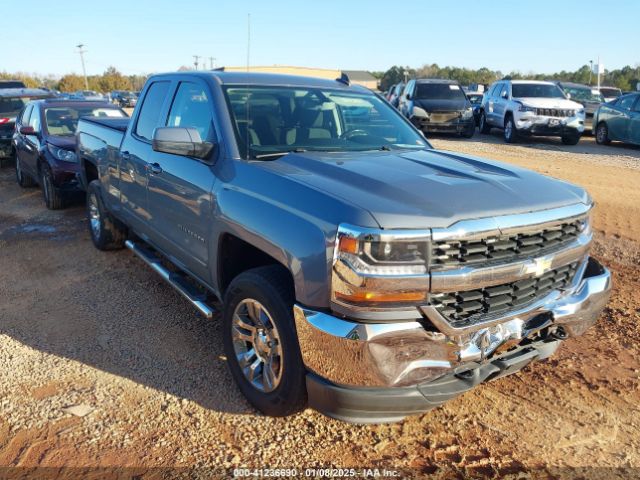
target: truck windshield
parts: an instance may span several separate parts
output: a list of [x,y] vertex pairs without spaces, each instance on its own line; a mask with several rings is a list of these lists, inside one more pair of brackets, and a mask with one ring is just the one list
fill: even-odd
[[617,88],[605,87],[601,87],[600,90],[601,94],[605,96],[606,97],[617,97],[621,96],[622,92],[621,90]]
[[520,83],[512,83],[512,97],[515,98],[566,98],[561,90],[556,84]]
[[127,116],[123,111],[117,108],[101,107],[75,107],[66,106],[62,107],[52,107],[46,108],[44,117],[47,131],[51,135],[61,136],[70,135],[74,135],[75,133],[79,118],[89,116],[93,117],[114,118],[123,118]]
[[418,83],[417,86],[415,98],[418,99],[452,100],[463,100],[465,96],[462,90],[458,85],[452,84],[422,83]]
[[428,142],[416,131],[388,104],[373,94],[346,92],[338,90],[295,87],[227,86],[225,92],[230,109],[240,153],[245,158],[277,158],[278,154],[285,154],[292,151],[352,151],[431,148]]

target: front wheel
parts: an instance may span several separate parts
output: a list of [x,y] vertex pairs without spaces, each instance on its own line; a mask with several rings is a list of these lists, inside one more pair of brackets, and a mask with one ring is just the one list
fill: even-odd
[[249,270],[234,278],[225,295],[223,322],[223,343],[230,370],[243,395],[257,409],[267,415],[281,417],[301,411],[307,404],[306,374],[294,326],[293,311],[294,296],[292,283],[287,271],[282,266],[267,266]]
[[507,143],[515,143],[517,140],[517,133],[514,121],[512,116],[508,116],[505,121],[504,128],[504,138]]
[[489,134],[491,130],[491,128],[487,121],[486,115],[484,111],[482,111],[480,116],[479,123],[479,129],[482,134]]
[[91,237],[95,247],[101,250],[113,250],[123,248],[127,235],[126,228],[117,221],[108,211],[105,207],[100,194],[100,184],[99,180],[94,180],[89,185],[87,189],[87,216]]
[[572,134],[574,135],[568,135],[562,136],[561,140],[564,145],[577,145],[580,139],[580,135]]
[[608,145],[611,141],[609,137],[608,130],[606,123],[602,122],[597,125],[596,131],[596,135],[595,135],[597,143],[603,145]]
[[62,193],[55,185],[53,179],[53,175],[49,165],[43,164],[41,168],[41,183],[45,204],[48,209],[53,210],[63,209],[64,205],[64,198]]
[[461,136],[465,138],[469,139],[473,137],[475,132],[475,123],[468,128],[465,131],[461,132]]

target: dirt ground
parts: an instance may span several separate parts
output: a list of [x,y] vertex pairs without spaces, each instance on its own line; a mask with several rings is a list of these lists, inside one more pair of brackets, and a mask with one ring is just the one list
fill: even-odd
[[[568,340],[550,360],[529,366],[515,375],[482,386],[433,411],[392,425],[357,426],[341,423],[309,410],[288,419],[262,417],[245,402],[232,380],[223,357],[219,322],[201,320],[187,303],[129,251],[97,252],[90,241],[80,202],[63,211],[46,211],[39,188],[23,190],[16,185],[11,167],[0,170],[0,468],[0,479],[39,472],[42,478],[102,478],[107,473],[139,478],[160,478],[177,475],[228,476],[232,473],[218,468],[249,467],[288,467],[303,472],[306,467],[385,468],[415,478],[430,475],[444,478],[521,476],[531,470],[540,478],[629,478],[640,473],[640,149],[617,146],[599,148],[589,137],[573,148],[551,139],[506,146],[498,136],[478,136],[470,141],[444,137],[433,141],[435,146],[514,163],[587,187],[596,201],[594,254],[614,272],[614,296],[597,325],[581,338]],[[65,409],[72,405],[85,410],[80,417]],[[109,470],[76,470],[72,467],[103,467]],[[169,470],[177,466],[194,470]],[[28,467],[50,467],[33,471]]]

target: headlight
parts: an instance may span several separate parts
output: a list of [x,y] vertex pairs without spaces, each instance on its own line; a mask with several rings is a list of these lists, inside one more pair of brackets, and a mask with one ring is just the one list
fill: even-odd
[[73,151],[60,148],[50,144],[47,144],[47,146],[52,155],[57,159],[63,161],[77,163],[77,156]]
[[418,305],[426,301],[429,286],[428,273],[429,231],[404,231],[392,232],[341,225],[338,230],[334,255],[332,273],[332,302],[348,310],[359,307],[378,309],[398,308]]
[[518,110],[521,112],[530,112],[534,113],[537,111],[536,107],[534,107],[522,104],[522,105],[519,106]]
[[470,106],[470,108],[467,108],[462,114],[462,118],[465,119],[470,119],[473,115],[473,110]]

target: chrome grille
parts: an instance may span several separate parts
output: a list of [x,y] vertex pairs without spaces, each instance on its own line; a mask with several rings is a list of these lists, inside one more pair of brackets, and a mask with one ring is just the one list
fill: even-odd
[[566,287],[572,282],[579,264],[578,261],[565,266],[549,271],[538,277],[525,279],[496,286],[466,291],[437,294],[430,297],[430,302],[442,316],[448,319],[453,327],[463,327],[475,321],[477,317],[498,314],[522,307],[543,297],[552,291]]
[[584,227],[584,220],[580,219],[559,224],[536,232],[523,233],[501,236],[492,236],[476,240],[449,240],[433,241],[431,249],[431,265],[432,269],[457,268],[469,265],[514,261],[522,257],[530,257],[558,249],[576,239]]
[[571,117],[575,115],[575,110],[567,109],[561,109],[541,108],[537,108],[536,114],[541,116],[562,117]]

